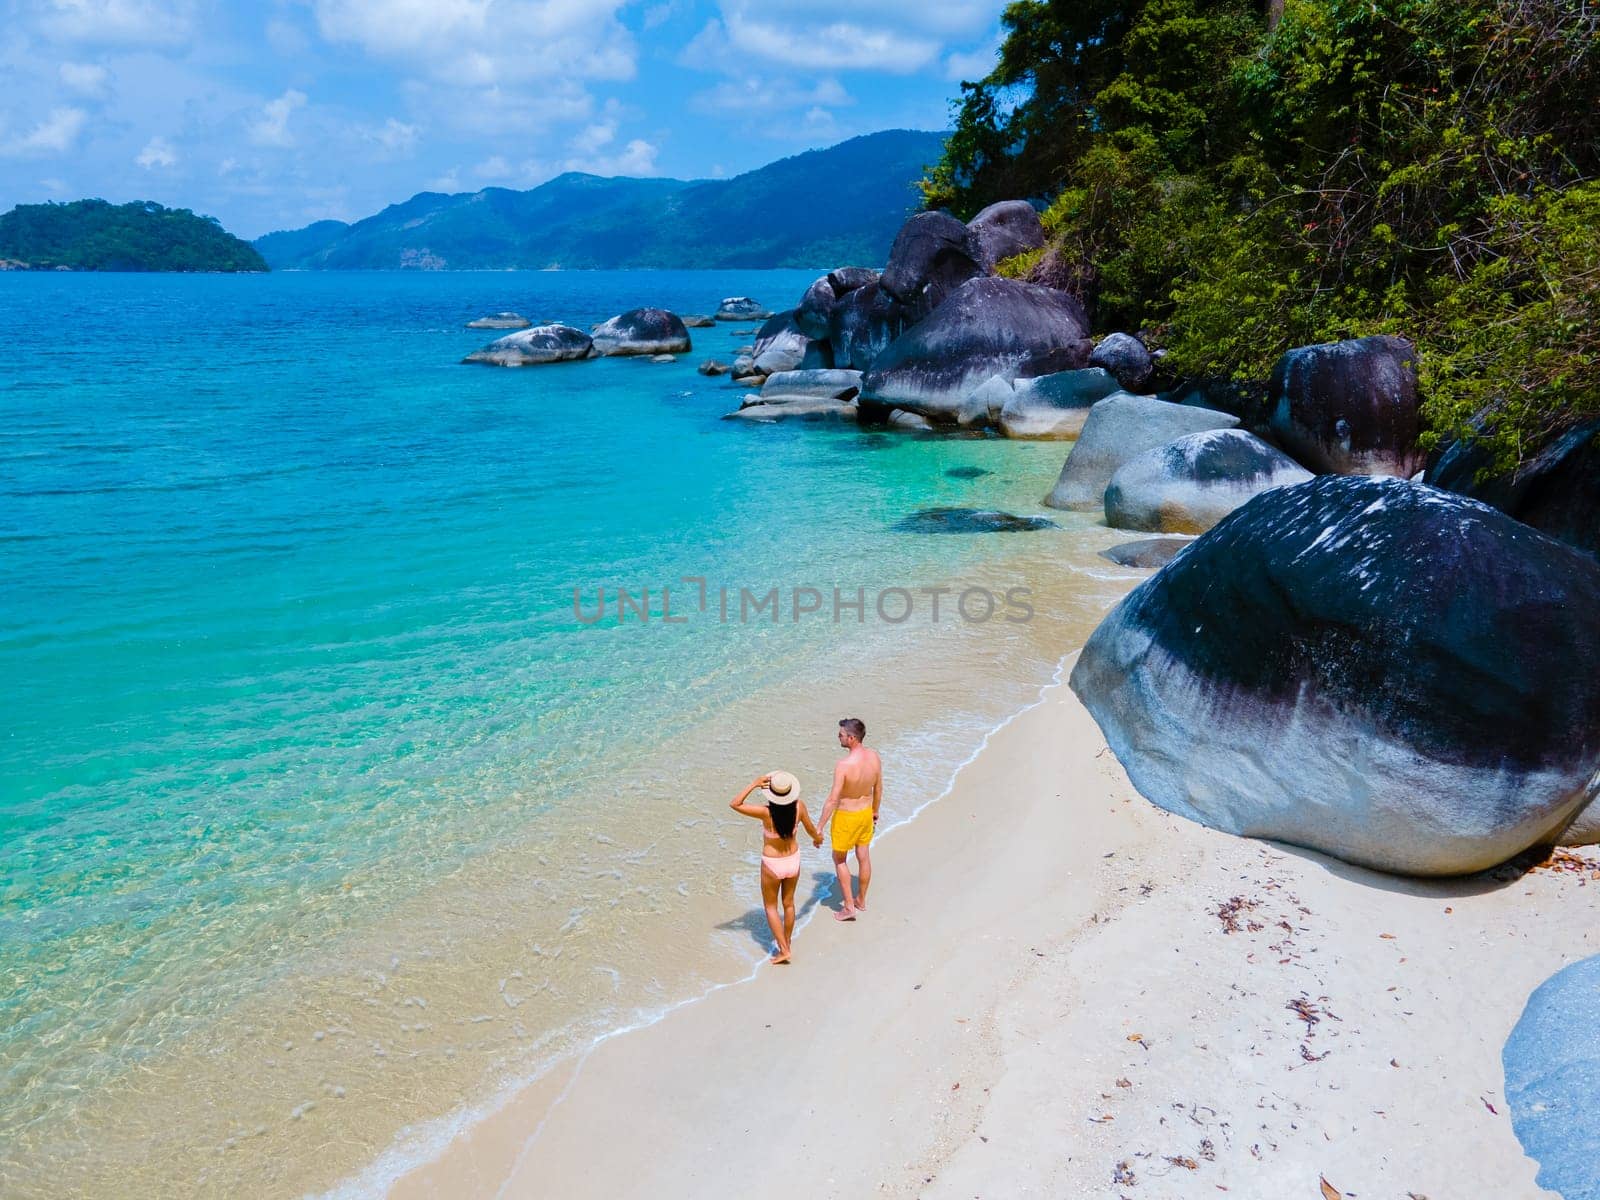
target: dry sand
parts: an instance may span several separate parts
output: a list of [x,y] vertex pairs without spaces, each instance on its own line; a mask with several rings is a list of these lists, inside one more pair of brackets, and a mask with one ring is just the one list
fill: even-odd
[[[1535,871],[1440,883],[1401,882],[1310,853],[1218,834],[1158,811],[1136,796],[1087,713],[1064,686],[996,732],[945,798],[880,840],[870,913],[843,926],[823,911],[795,937],[796,960],[683,1007],[652,1026],[615,1037],[520,1093],[393,1187],[395,1197],[700,1197],[745,1196],[1103,1197],[1516,1198],[1544,1196],[1513,1134],[1503,1097],[1499,1050],[1532,987],[1566,963],[1596,953],[1588,874]],[[826,871],[824,855],[807,852],[807,876]]]

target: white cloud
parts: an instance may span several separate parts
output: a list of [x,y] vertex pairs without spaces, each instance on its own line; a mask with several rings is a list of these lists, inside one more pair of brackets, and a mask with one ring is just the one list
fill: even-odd
[[905,74],[919,71],[937,62],[952,39],[968,43],[994,25],[1004,4],[993,0],[757,0],[721,0],[721,21],[711,21],[683,52],[688,65],[715,68],[731,59],[746,61],[755,57],[803,70],[865,70]]
[[854,104],[853,96],[836,80],[827,77],[808,86],[766,75],[727,80],[695,95],[690,102],[690,106],[701,113],[723,115],[765,115],[787,111],[844,107]]
[[505,158],[499,155],[495,155],[475,165],[473,169],[475,175],[486,180],[499,180],[507,178],[513,174],[512,168]]
[[0,153],[10,156],[39,156],[62,153],[69,149],[77,139],[87,121],[87,113],[82,109],[71,107],[61,107],[52,110],[49,115],[28,133],[0,144]]
[[260,117],[249,126],[250,137],[257,145],[285,148],[295,145],[294,138],[288,127],[290,116],[296,110],[305,106],[308,99],[305,93],[290,88],[277,98],[265,104],[262,108]]
[[417,142],[419,127],[414,124],[404,123],[394,118],[389,118],[382,127],[369,132],[368,136],[389,151],[395,153],[406,153],[412,150]]
[[44,0],[34,5],[37,28],[53,39],[83,44],[135,46],[171,46],[187,42],[193,33],[193,0]]
[[427,184],[425,190],[434,192],[453,193],[461,191],[462,187],[459,176],[459,168],[452,168],[444,174],[434,179]]
[[944,78],[950,82],[976,81],[986,77],[996,66],[999,46],[995,43],[970,52],[953,52],[947,55],[944,61]]
[[173,146],[163,137],[153,136],[147,143],[135,160],[138,165],[148,170],[156,167],[169,168],[177,164],[178,158]]
[[109,77],[109,71],[102,65],[70,62],[64,62],[59,65],[58,74],[63,85],[69,90],[88,97],[97,97],[104,94]]
[[222,159],[218,165],[217,172],[219,176],[226,177],[235,171],[239,165],[237,157],[229,156]]

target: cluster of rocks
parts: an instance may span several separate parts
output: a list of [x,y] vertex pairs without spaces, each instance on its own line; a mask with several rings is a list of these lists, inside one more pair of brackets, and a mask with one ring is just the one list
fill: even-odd
[[687,352],[693,347],[683,319],[662,308],[645,307],[634,309],[594,326],[588,333],[569,325],[554,323],[534,325],[516,313],[502,313],[470,321],[467,328],[512,329],[516,330],[468,355],[463,362],[515,367],[611,356],[645,356],[654,361],[672,361],[677,354]]

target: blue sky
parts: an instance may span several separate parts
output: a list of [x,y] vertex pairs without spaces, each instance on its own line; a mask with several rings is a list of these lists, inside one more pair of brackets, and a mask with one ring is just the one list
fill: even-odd
[[328,0],[207,3],[202,0],[0,0],[0,212],[18,203],[100,196],[115,201],[149,199],[210,214],[246,238],[328,217],[356,219],[421,190],[470,191],[489,184],[525,189],[566,170],[695,178],[735,174],[786,155],[886,127],[945,128],[960,79],[984,75],[993,61],[1003,0]]

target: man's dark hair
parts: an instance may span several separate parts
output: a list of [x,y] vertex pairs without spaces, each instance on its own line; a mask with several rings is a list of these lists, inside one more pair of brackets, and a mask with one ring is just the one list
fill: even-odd
[[866,731],[865,725],[859,718],[843,718],[839,722],[840,728],[858,741],[864,742]]

